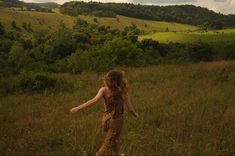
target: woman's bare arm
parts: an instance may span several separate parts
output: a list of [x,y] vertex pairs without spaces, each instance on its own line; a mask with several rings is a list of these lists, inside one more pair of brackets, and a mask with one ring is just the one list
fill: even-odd
[[126,100],[126,105],[129,112],[137,118],[139,117],[139,115],[135,110],[130,99],[129,93],[128,95],[127,93]]
[[83,104],[76,107],[74,107],[69,111],[72,113],[74,113],[78,111],[86,108],[91,106],[97,102],[103,95],[104,91],[104,90],[103,86],[102,88],[100,88],[96,96],[90,100],[84,103]]

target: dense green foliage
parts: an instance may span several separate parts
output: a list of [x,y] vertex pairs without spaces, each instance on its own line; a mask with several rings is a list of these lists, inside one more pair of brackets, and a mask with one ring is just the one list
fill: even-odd
[[0,70],[3,75],[7,73],[18,73],[23,70],[30,71],[70,72],[75,73],[81,73],[85,71],[94,71],[97,73],[111,69],[118,66],[134,67],[158,64],[163,63],[175,63],[191,61],[199,61],[226,60],[235,58],[235,49],[233,44],[228,43],[221,48],[216,44],[212,44],[200,42],[186,43],[160,43],[151,39],[145,39],[141,41],[137,40],[140,30],[134,25],[127,27],[122,31],[108,27],[88,23],[84,20],[78,18],[75,23],[72,29],[68,29],[62,22],[59,30],[49,33],[43,30],[31,31],[27,32],[31,34],[30,38],[21,33],[22,29],[29,29],[26,23],[21,26],[13,20],[12,24],[13,30],[6,32],[4,27],[0,24],[0,37],[2,38],[0,44],[1,64],[5,67]]
[[75,16],[82,14],[91,14],[99,16],[114,17],[117,15],[121,15],[125,16],[145,19],[163,21],[183,23],[195,25],[200,26],[204,29],[210,28],[214,28],[219,29],[223,27],[235,26],[235,15],[225,15],[213,12],[205,8],[193,6],[194,5],[168,6],[150,6],[138,5],[127,3],[112,3],[84,2],[68,2],[63,4],[60,8],[60,12],[66,14],[70,15]]

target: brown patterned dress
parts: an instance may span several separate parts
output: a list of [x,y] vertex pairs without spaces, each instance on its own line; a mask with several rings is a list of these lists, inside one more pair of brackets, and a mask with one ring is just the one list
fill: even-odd
[[120,136],[123,125],[123,121],[124,119],[123,115],[124,111],[124,104],[123,100],[115,100],[115,101],[111,98],[105,99],[105,97],[104,96],[105,101],[104,106],[105,104],[105,109],[102,120],[102,124],[103,128],[106,133],[106,135],[100,148],[96,154],[97,156],[112,155],[118,155],[119,153],[119,147],[120,149],[119,140]]

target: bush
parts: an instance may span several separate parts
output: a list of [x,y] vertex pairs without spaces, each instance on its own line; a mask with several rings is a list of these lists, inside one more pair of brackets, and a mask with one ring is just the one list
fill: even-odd
[[52,64],[48,65],[47,71],[57,73],[63,73],[67,71],[68,71],[67,63],[66,59],[60,59],[62,60],[57,60]]
[[10,64],[14,64],[12,65],[18,70],[20,70],[27,67],[28,65],[32,60],[30,57],[28,52],[24,49],[20,43],[16,42],[15,42],[12,47],[9,53],[8,61],[12,63]]
[[15,76],[10,76],[9,78],[3,77],[0,78],[0,94],[2,95],[16,92],[21,91],[39,91],[49,90],[53,91],[70,90],[74,88],[74,86],[63,78],[54,76],[47,73],[41,73],[25,72],[21,72],[19,75]]
[[200,61],[211,61],[213,60],[213,56],[212,49],[211,45],[205,43],[199,42],[198,43],[194,43],[186,45],[188,46],[187,49],[189,53],[190,57],[192,60],[197,62]]
[[68,59],[68,68],[70,72],[74,74],[81,73],[84,71],[88,70],[89,68],[89,52],[87,51],[83,51],[79,49],[77,49],[77,51],[71,55]]
[[0,39],[5,33],[5,29],[1,23],[0,24]]
[[16,78],[10,77],[11,78],[7,78],[1,77],[0,80],[0,95],[5,95],[13,92],[17,90],[15,89],[18,88]]
[[19,76],[18,78],[19,88],[23,90],[37,91],[41,91],[47,89],[52,89],[59,90],[68,89],[72,87],[72,85],[66,81],[64,79],[60,78],[44,73],[38,73],[26,72],[22,72]]
[[143,52],[142,49],[139,48],[129,40],[127,40],[120,38],[116,38],[116,39],[106,42],[102,48],[104,49],[102,50],[109,52],[112,59],[115,65],[122,66],[129,66],[133,67],[140,66],[145,64],[145,60],[143,56]]
[[213,51],[215,51],[215,60],[231,60],[235,59],[235,46],[232,44],[219,44],[217,45],[213,45]]

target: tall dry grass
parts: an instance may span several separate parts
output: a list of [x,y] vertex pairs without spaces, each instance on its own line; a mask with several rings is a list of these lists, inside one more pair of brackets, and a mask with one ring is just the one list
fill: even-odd
[[[218,155],[234,155],[235,153],[235,88],[235,62],[214,62],[212,63],[186,64],[184,65],[162,65],[154,67],[147,67],[135,69],[126,68],[125,70],[129,81],[131,97],[136,109],[141,115],[138,121],[126,113],[124,127],[121,140],[121,152],[127,155]],[[102,101],[88,109],[73,115],[69,114],[69,109],[84,102],[95,95],[102,82],[97,82],[95,74],[89,73],[79,76],[59,75],[73,82],[77,87],[75,91],[54,93],[50,92],[38,93],[22,93],[0,98],[0,155],[93,155],[99,147],[101,143],[103,135],[100,124],[103,110]]]

